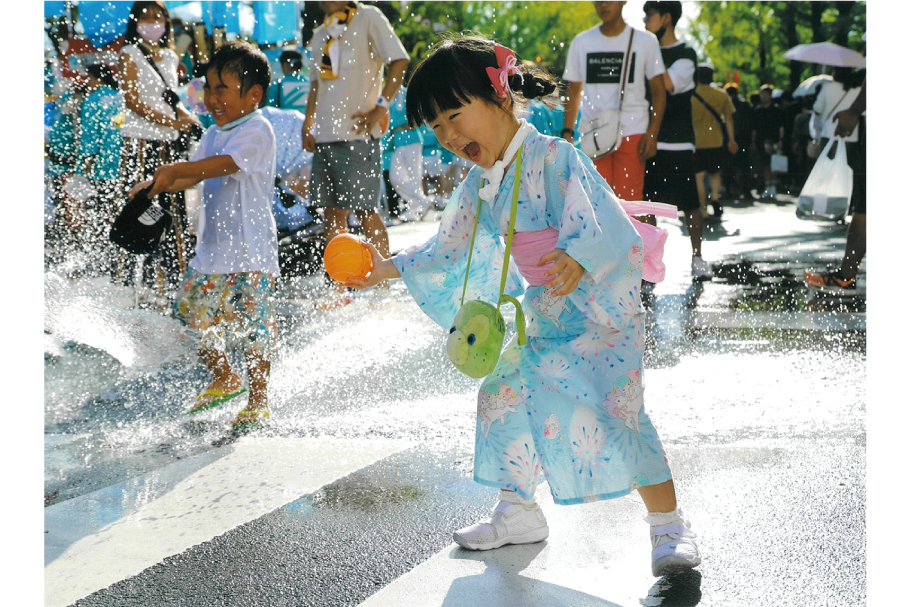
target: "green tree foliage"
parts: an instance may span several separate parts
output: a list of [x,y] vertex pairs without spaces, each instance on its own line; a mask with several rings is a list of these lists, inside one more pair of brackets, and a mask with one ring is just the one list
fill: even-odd
[[750,1],[742,0],[717,2],[699,1],[699,14],[693,21],[690,31],[704,51],[703,60],[709,60],[714,64],[718,80],[725,80],[728,74],[739,73],[741,90],[745,92],[755,91],[762,83],[770,83],[781,89],[793,88],[803,79],[822,70],[821,66],[790,61],[782,57],[785,52],[798,44],[826,41],[831,41],[865,54],[865,43],[862,39],[866,26],[866,2],[814,2]]
[[513,49],[524,60],[535,62],[558,77],[563,70],[570,42],[578,33],[600,23],[591,2],[520,1],[470,1],[466,2],[411,2],[401,11],[399,21],[391,24],[412,58],[412,67],[425,57],[431,45],[439,40],[441,32],[474,32],[488,36]]
[[[704,56],[715,64],[719,80],[738,71],[743,89],[751,92],[767,81],[782,89],[795,87],[802,79],[820,71],[821,67],[782,59],[783,52],[797,44],[830,40],[865,54],[865,46],[866,2],[833,2],[736,0],[719,2],[699,0],[699,13],[689,27],[695,46],[704,49]],[[398,8],[399,19],[392,24],[411,56],[413,68],[423,58],[442,32],[475,32],[490,36],[513,49],[524,59],[536,62],[556,76],[562,73],[570,42],[578,33],[600,23],[590,2],[522,1],[488,1],[459,2],[410,2],[402,11],[400,2],[380,2]]]
[[411,60],[410,71],[427,55],[431,45],[438,41],[441,33],[447,31],[461,31],[465,28],[464,24],[465,2],[410,2],[405,10],[401,10],[398,22],[392,21],[392,25],[396,33],[409,53]]

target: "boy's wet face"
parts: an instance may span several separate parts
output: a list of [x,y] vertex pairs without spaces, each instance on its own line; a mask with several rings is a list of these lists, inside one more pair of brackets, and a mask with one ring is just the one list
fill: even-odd
[[216,125],[223,126],[232,122],[256,110],[262,97],[261,87],[256,84],[241,95],[241,82],[238,76],[223,70],[219,76],[218,71],[213,68],[206,72],[204,90],[204,102],[205,106],[212,116]]

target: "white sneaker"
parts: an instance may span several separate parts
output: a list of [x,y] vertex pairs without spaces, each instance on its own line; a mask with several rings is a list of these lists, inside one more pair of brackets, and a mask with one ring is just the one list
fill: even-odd
[[[698,536],[691,530],[689,522],[683,519],[681,509],[675,513],[661,514],[650,514],[645,517],[646,522],[652,523],[650,529],[652,549],[652,573],[656,578],[675,572],[696,567],[701,563],[701,556],[694,539]],[[662,520],[673,520],[663,524],[653,524]]]
[[488,550],[497,548],[507,544],[519,544],[540,542],[548,537],[548,527],[542,511],[536,501],[529,504],[522,502],[515,492],[500,491],[500,500],[494,508],[491,523],[482,522],[457,531],[453,535],[454,541],[462,547],[471,550]]
[[703,260],[703,258],[699,256],[692,256],[691,269],[693,277],[699,280],[708,280],[713,277],[713,273],[709,264]]

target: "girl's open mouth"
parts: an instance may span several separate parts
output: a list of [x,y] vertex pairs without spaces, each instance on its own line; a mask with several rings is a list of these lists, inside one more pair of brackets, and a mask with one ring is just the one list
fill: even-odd
[[469,160],[476,163],[479,159],[481,152],[480,145],[472,141],[462,148],[463,153],[467,156]]

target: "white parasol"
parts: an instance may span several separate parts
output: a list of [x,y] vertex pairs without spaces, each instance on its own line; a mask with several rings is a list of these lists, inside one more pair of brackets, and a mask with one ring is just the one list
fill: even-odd
[[857,52],[830,42],[804,44],[798,45],[788,50],[783,56],[786,59],[832,66],[843,67],[866,68],[866,60],[864,56]]

